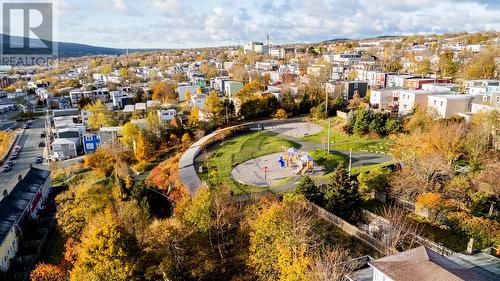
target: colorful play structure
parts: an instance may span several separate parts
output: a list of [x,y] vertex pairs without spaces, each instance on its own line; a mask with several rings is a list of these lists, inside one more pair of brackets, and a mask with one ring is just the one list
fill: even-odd
[[285,149],[278,159],[278,163],[280,164],[280,168],[288,168],[292,170],[294,174],[298,174],[302,175],[308,172],[314,172],[314,160],[309,154],[301,152],[301,151],[293,147],[290,148]]

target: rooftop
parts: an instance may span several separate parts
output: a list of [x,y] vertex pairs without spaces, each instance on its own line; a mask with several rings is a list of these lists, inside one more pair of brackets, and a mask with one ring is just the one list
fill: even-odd
[[35,196],[41,185],[43,185],[49,176],[50,171],[36,168],[32,168],[20,182],[18,182],[10,194],[5,197],[0,203],[0,239],[2,243],[13,225],[20,219],[28,205]]

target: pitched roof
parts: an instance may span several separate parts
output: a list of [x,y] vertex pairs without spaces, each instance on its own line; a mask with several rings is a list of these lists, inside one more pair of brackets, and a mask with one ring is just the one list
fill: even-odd
[[422,246],[416,248],[389,256],[373,261],[369,262],[370,265],[382,272],[387,276],[396,281],[405,280],[432,281],[430,280],[450,281],[473,280],[478,281],[489,280],[480,275],[429,249]]

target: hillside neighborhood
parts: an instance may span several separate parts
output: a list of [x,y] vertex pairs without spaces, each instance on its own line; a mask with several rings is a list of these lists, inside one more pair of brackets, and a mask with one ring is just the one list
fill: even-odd
[[56,68],[0,68],[0,155],[1,169],[0,230],[0,280],[358,280],[500,280],[500,32],[488,32],[379,37],[359,40],[340,39],[317,43],[279,44],[252,41],[238,46],[157,51],[131,52],[126,54],[60,58]]

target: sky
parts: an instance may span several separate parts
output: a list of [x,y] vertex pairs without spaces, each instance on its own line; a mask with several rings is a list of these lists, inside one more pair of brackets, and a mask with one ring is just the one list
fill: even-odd
[[99,46],[126,48],[184,48],[220,46],[242,44],[251,41],[266,41],[266,34],[269,34],[271,44],[303,42],[315,42],[337,38],[363,38],[384,35],[399,35],[441,33],[468,31],[500,31],[500,0],[292,0],[53,0],[55,4],[56,32],[58,41],[81,43]]

